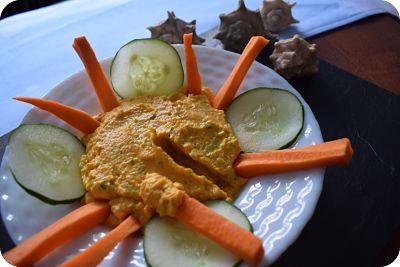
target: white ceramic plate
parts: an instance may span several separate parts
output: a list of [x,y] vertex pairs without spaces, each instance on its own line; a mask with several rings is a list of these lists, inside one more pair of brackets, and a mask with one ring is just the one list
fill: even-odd
[[[234,203],[244,211],[253,225],[255,234],[262,238],[266,254],[262,266],[272,263],[294,242],[312,215],[320,194],[323,182],[324,168],[311,170],[251,178]],[[1,187],[1,210],[2,218],[9,233],[14,242],[18,244],[23,240],[39,231],[78,206],[79,204],[51,206],[40,201],[24,192],[14,181],[7,167],[7,157],[5,156],[2,162],[0,181]],[[298,96],[304,105],[305,115],[305,123],[303,131],[293,147],[299,147],[321,143],[322,139],[319,126],[312,112],[300,95],[288,82],[272,70],[261,64],[255,62],[250,69],[240,89],[239,94],[249,89],[262,86],[286,89]],[[81,71],[68,78],[49,92],[46,97],[86,111],[92,114],[100,113],[100,108],[85,71]],[[237,54],[218,49],[196,46],[196,51],[203,83],[215,91],[219,89],[232,69],[238,58]],[[106,257],[100,266],[145,266],[141,239],[132,236],[122,242]],[[105,226],[98,226],[59,249],[41,261],[37,266],[56,266],[105,235],[110,230]],[[33,108],[25,117],[23,123],[42,122],[60,126],[80,135],[57,118],[46,112]],[[111,57],[101,62],[108,74]],[[184,63],[182,46],[176,47]]]

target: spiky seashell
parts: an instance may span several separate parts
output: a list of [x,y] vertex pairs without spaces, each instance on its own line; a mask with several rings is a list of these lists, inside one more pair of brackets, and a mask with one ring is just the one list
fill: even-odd
[[279,41],[274,44],[274,52],[269,56],[274,66],[274,70],[289,79],[296,76],[302,76],[312,74],[318,72],[318,66],[319,62],[316,56],[316,45],[309,43],[297,34],[292,37],[292,38]]
[[252,36],[258,35],[263,36],[270,39],[272,38],[269,32],[265,30],[263,24],[260,13],[257,11],[248,10],[245,5],[244,0],[239,0],[239,5],[238,9],[230,13],[226,14],[222,14],[219,16],[221,21],[218,33],[214,37],[222,42],[224,49],[236,52],[241,53],[248,42]]
[[262,19],[264,24],[264,28],[272,32],[277,32],[282,30],[286,28],[290,25],[294,23],[298,23],[298,21],[293,18],[291,10],[296,3],[290,4],[287,3],[282,0],[265,0],[262,4],[260,11]]
[[202,44],[205,40],[197,35],[195,29],[196,31],[196,19],[190,22],[186,22],[176,17],[173,11],[167,11],[168,17],[166,20],[161,22],[154,26],[151,26],[147,28],[151,33],[151,38],[157,38],[162,39],[172,44],[179,44],[183,43],[183,34],[188,33],[193,33],[192,42],[194,44]]

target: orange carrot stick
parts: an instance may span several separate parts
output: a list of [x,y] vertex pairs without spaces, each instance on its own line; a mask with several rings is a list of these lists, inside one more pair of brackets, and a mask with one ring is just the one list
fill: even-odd
[[219,244],[223,247],[252,265],[258,265],[261,261],[264,255],[264,250],[261,239],[257,237],[250,232],[234,223],[228,220],[224,217],[216,213],[199,202],[195,199],[185,195],[176,217],[191,229],[204,235]]
[[14,99],[20,101],[24,102],[29,103],[41,109],[49,112],[58,117],[75,128],[86,134],[92,133],[100,124],[98,121],[85,112],[57,102],[45,99],[26,97],[14,97]]
[[253,62],[257,56],[261,51],[270,41],[261,36],[253,36],[249,41],[231,73],[215,97],[212,103],[214,108],[221,109],[225,109],[230,103],[237,92],[244,78]]
[[236,172],[239,176],[248,177],[267,174],[286,172],[340,164],[348,164],[353,156],[353,150],[349,139],[345,138],[337,140],[323,143],[316,145],[296,149],[274,150],[257,153],[240,154],[234,166]]
[[130,216],[128,218],[98,241],[88,248],[82,252],[73,257],[62,264],[58,267],[74,267],[78,266],[93,267],[98,265],[118,243],[132,233],[141,228],[140,224],[134,217]]
[[81,36],[74,39],[73,47],[81,59],[84,65],[98,98],[103,111],[109,111],[118,106],[119,104],[118,100],[114,93],[100,64],[97,59],[95,54],[92,48],[87,40],[85,36]]
[[77,236],[83,233],[94,226],[104,222],[109,215],[110,210],[109,205],[105,202],[92,202],[77,209],[68,214],[33,236],[23,242],[3,255],[6,260],[11,264],[17,266],[31,266],[45,256],[58,247],[68,242]]
[[185,55],[186,63],[187,85],[187,93],[190,94],[200,94],[202,86],[200,74],[198,70],[196,56],[192,47],[192,39],[193,33],[183,34],[183,39]]

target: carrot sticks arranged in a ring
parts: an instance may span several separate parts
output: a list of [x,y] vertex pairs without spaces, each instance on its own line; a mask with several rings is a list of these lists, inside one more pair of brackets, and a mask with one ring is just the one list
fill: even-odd
[[61,119],[73,127],[85,134],[89,134],[93,132],[101,124],[90,115],[85,112],[57,102],[52,100],[36,98],[26,97],[14,97],[14,99],[19,101],[28,103],[33,105],[41,109],[49,112]]
[[77,266],[94,267],[98,265],[118,243],[134,232],[141,228],[141,225],[134,217],[130,216],[108,233],[98,241],[80,253],[58,266],[61,267],[75,267]]
[[184,34],[183,37],[183,41],[184,45],[186,69],[187,81],[187,85],[186,89],[188,94],[200,94],[202,86],[201,79],[198,69],[196,57],[192,47],[192,39],[193,33],[188,33],[190,34]]
[[16,266],[31,266],[45,256],[58,247],[68,242],[74,238],[95,226],[104,222],[109,215],[110,208],[107,202],[92,202],[73,211],[52,224],[33,236],[24,241],[20,244],[3,255],[7,262]]
[[119,106],[119,102],[111,87],[103,70],[100,64],[97,59],[95,54],[85,36],[81,36],[74,39],[73,47],[81,59],[84,65],[98,98],[103,111],[109,111],[118,106]]
[[257,56],[261,51],[269,42],[268,40],[261,36],[253,36],[250,40],[236,64],[231,73],[215,97],[212,103],[213,107],[219,109],[225,109],[231,102],[238,90],[240,85],[248,71],[253,62]]
[[349,139],[344,138],[333,141],[322,143],[317,145],[304,147],[295,149],[273,150],[257,153],[240,154],[234,166],[234,167],[237,174],[244,177],[250,177],[260,175],[286,172],[328,166],[338,164],[348,164],[353,156],[353,151]]
[[[353,153],[349,139],[347,138],[312,146],[295,149],[244,154],[239,156],[234,166],[238,175],[248,177],[265,174],[290,171],[339,164],[346,164],[351,160]],[[261,239],[250,232],[225,218],[186,194],[175,217],[191,229],[204,235],[250,264],[257,265],[262,261],[265,253]],[[70,213],[8,252],[4,254],[5,259],[11,263],[18,266],[31,265],[38,261],[56,248],[64,244],[92,227],[105,221],[111,211],[108,203],[100,202],[92,202]],[[104,237],[82,252],[63,263],[60,267],[85,266],[97,266],[103,259],[120,241],[141,228],[141,224],[134,217],[130,216]],[[84,64],[103,110],[108,111],[118,106],[119,102],[107,80],[106,76],[91,47],[85,37],[77,37],[74,42],[73,46]],[[236,94],[243,79],[258,54],[269,41],[260,36],[254,36],[250,41],[243,52],[232,72],[212,102],[213,106],[218,109],[225,109]],[[101,123],[82,111],[50,100],[25,97],[16,97],[14,99],[32,104],[57,116],[72,126],[86,134],[92,133]],[[185,34],[183,38],[186,58],[187,94],[200,94],[202,85],[195,54],[192,47],[192,34]]]

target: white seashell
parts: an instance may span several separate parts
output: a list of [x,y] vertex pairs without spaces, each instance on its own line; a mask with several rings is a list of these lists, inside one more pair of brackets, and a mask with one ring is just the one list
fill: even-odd
[[274,46],[275,47],[273,53],[269,56],[274,66],[274,70],[288,79],[297,76],[303,76],[311,74],[318,72],[318,64],[319,62],[316,56],[316,45],[309,43],[297,34],[292,37],[293,38],[281,40],[275,43]]
[[287,3],[282,0],[265,0],[262,4],[260,11],[264,26],[265,29],[272,32],[277,32],[282,30],[286,28],[290,25],[294,23],[298,23],[298,21],[293,18],[292,14],[291,9],[296,3],[290,4]]

